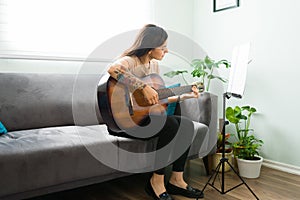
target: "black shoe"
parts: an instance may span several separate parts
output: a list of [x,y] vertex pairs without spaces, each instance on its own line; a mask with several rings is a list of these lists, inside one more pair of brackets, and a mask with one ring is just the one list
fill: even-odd
[[150,180],[149,180],[146,185],[145,190],[146,192],[149,196],[153,197],[154,200],[173,200],[173,198],[166,192],[163,193],[159,195],[159,197],[156,195],[151,185]]
[[178,187],[170,183],[168,183],[166,187],[166,189],[169,194],[180,195],[190,198],[203,198],[204,196],[203,192],[201,190],[194,188],[188,185],[186,189]]

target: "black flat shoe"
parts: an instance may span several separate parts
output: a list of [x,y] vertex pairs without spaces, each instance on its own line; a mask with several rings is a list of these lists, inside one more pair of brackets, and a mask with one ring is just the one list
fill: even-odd
[[166,189],[169,194],[180,195],[190,198],[203,198],[204,196],[203,192],[201,190],[194,188],[188,185],[186,189],[178,187],[170,183],[168,183],[166,187]]
[[173,198],[166,192],[163,193],[159,195],[159,197],[156,195],[151,185],[150,181],[148,181],[145,188],[146,193],[150,196],[155,200],[173,200]]

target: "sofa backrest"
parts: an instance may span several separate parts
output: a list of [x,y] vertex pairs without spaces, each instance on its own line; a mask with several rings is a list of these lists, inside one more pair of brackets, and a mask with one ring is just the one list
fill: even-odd
[[97,86],[101,75],[89,74],[90,75],[65,74],[45,74],[4,73],[0,73],[0,120],[6,127],[8,131],[47,127],[71,125],[90,125],[102,123],[104,122],[100,116],[96,98]]

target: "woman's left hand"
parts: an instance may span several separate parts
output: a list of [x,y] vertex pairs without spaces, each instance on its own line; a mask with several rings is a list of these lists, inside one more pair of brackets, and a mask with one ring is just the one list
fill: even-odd
[[192,92],[188,93],[187,93],[180,95],[180,100],[184,100],[192,98],[198,98],[199,94],[199,91],[197,87],[195,86],[192,87]]

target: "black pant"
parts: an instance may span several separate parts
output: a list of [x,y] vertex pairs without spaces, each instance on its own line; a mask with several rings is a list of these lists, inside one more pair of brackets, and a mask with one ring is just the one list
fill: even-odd
[[[155,126],[165,120],[162,128],[157,132],[152,134],[152,136],[139,138],[139,137],[128,134],[125,132],[114,132],[109,130],[110,134],[117,136],[146,140],[156,137],[158,138],[156,150],[157,151],[161,150],[162,154],[156,154],[156,167],[160,166],[154,173],[162,175],[165,173],[166,160],[168,160],[170,154],[174,153],[173,154],[177,159],[173,162],[172,170],[178,172],[183,172],[189,151],[190,145],[192,141],[194,133],[194,129],[193,122],[189,119],[185,117],[181,116],[171,115],[173,116],[165,116],[151,115],[151,121],[149,117],[141,123],[140,126],[145,126],[151,124]],[[140,132],[139,134],[144,134]],[[165,146],[168,145],[168,148]]]

